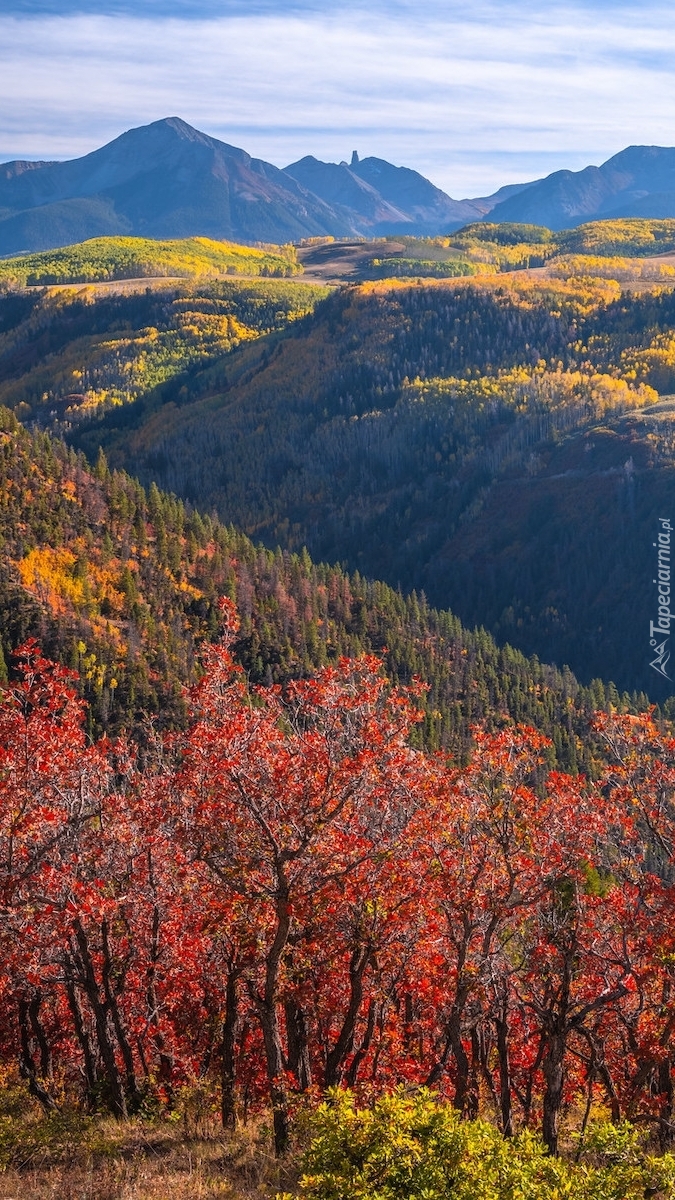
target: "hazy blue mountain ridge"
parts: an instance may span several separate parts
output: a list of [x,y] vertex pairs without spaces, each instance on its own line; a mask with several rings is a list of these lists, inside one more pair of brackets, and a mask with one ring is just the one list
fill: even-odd
[[460,201],[453,200],[419,173],[408,168],[395,166],[375,156],[360,160],[354,151],[350,164],[325,163],[309,155],[285,168],[285,172],[328,203],[344,205],[349,209],[356,229],[366,215],[373,224],[372,233],[418,232],[441,233],[481,218],[487,210],[484,202]]
[[450,232],[481,217],[506,194],[530,185],[511,185],[490,197],[457,202],[419,173],[374,157],[333,165],[308,156],[284,170],[199,131],[175,116],[127,131],[112,142],[79,159],[62,162],[11,162],[0,165],[0,256],[50,248],[98,236],[127,235],[170,237],[206,236],[245,242],[287,242],[315,236],[364,237],[393,233],[434,234]]
[[348,232],[338,214],[273,165],[251,157],[246,152],[201,133],[177,118],[170,118],[125,133],[106,146],[82,158],[62,163],[45,164],[38,169],[18,171],[13,163],[0,168],[0,210],[8,213],[0,223],[0,254],[47,248],[88,237],[124,233],[158,237],[207,236],[244,241],[283,242],[309,236]]
[[675,148],[652,146],[631,146],[611,158],[599,167],[590,166],[576,172],[566,170],[558,171],[531,185],[524,191],[507,198],[492,209],[489,220],[497,222],[530,222],[545,225],[554,230],[569,228],[593,219],[640,217],[664,218],[675,217]]
[[577,172],[562,170],[534,182],[504,186],[491,196],[455,201],[418,172],[372,156],[361,160],[354,151],[350,163],[325,163],[310,155],[282,169],[199,131],[175,116],[129,131],[83,158],[62,162],[13,162],[0,164],[0,256],[50,248],[98,236],[126,234],[162,238],[201,236],[245,242],[287,242],[315,236],[372,237],[400,233],[419,235],[444,234],[481,219],[538,224],[557,230],[609,216],[675,217],[675,148],[631,146],[604,163]]

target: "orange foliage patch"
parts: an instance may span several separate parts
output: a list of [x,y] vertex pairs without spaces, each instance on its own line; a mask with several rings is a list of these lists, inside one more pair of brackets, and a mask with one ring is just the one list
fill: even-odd
[[117,587],[119,570],[119,561],[113,560],[105,566],[100,566],[85,559],[71,549],[63,547],[55,548],[46,546],[33,549],[17,564],[23,586],[48,607],[53,614],[62,615],[74,611],[87,611],[94,615],[100,610],[101,603],[105,602],[110,615],[123,613],[124,597]]

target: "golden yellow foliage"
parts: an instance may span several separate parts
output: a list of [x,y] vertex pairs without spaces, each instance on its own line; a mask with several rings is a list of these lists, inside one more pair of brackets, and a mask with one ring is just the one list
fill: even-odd
[[640,259],[615,256],[608,257],[588,255],[566,255],[555,259],[548,267],[549,274],[561,278],[577,277],[582,275],[624,282],[639,280],[671,282],[675,277],[675,266],[665,263],[645,262]]
[[675,219],[624,218],[589,222],[557,236],[562,251],[586,255],[622,255],[641,257],[663,253],[675,249]]
[[669,332],[657,335],[647,348],[624,350],[621,354],[623,373],[626,378],[638,381],[646,381],[660,393],[672,393],[675,389],[675,333]]
[[484,409],[490,410],[498,402],[522,414],[531,409],[557,411],[582,406],[590,418],[600,418],[611,412],[643,408],[658,401],[657,391],[642,382],[636,387],[632,381],[598,372],[590,373],[574,370],[550,370],[544,362],[533,368],[518,367],[493,375],[471,379],[451,378],[414,381],[407,390],[407,398],[413,402],[426,402],[444,397],[455,404],[463,402],[470,407],[474,416]]
[[37,284],[60,284],[82,282],[104,282],[117,279],[164,277],[217,277],[225,275],[273,276],[282,277],[299,274],[302,270],[292,246],[277,246],[261,249],[201,237],[167,240],[131,237],[101,237],[58,249],[18,256],[0,263],[0,284],[14,285]]
[[104,567],[85,559],[82,546],[77,547],[79,554],[71,548],[42,546],[33,549],[17,564],[22,584],[56,615],[64,615],[73,611],[84,611],[93,616],[99,614],[101,605],[105,604],[109,614],[121,614],[124,606],[124,596],[118,589],[119,562],[113,559]]
[[358,290],[364,295],[379,295],[417,287],[432,288],[449,288],[468,287],[495,290],[520,306],[529,308],[541,304],[547,305],[555,317],[564,307],[583,314],[619,298],[622,290],[618,280],[589,275],[560,278],[522,271],[505,274],[481,274],[471,277],[441,280],[427,279],[415,281],[408,279],[386,280],[362,283]]

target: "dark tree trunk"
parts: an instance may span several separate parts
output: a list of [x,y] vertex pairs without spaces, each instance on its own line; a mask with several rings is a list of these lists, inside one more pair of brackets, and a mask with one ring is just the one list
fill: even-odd
[[[596,1079],[602,1083],[609,1103],[612,1123],[619,1124],[622,1116],[620,1103],[609,1068],[606,1063],[601,1040],[599,1044],[594,1031],[582,1030],[582,1034],[586,1038],[590,1049],[589,1072],[589,1087],[592,1088],[592,1084]],[[592,1091],[588,1092],[592,1100]]]
[[104,993],[107,1009],[110,1015],[121,1055],[124,1063],[126,1079],[126,1096],[131,1103],[132,1111],[137,1111],[140,1104],[140,1097],[135,1072],[135,1067],[132,1049],[127,1036],[122,1015],[119,1007],[117,995],[112,984],[112,958],[110,950],[108,921],[104,918],[102,926],[103,967],[102,976]]
[[[19,1066],[21,1077],[27,1080],[30,1094],[40,1103],[47,1112],[54,1112],[57,1108],[56,1103],[45,1087],[40,1078],[33,1054],[31,1042],[31,1007],[34,1001],[20,1000],[19,1006],[20,1055]],[[39,997],[37,1005],[39,1011]]]
[[658,1070],[658,1083],[661,1102],[659,1113],[659,1140],[660,1148],[664,1151],[669,1148],[673,1141],[673,1095],[672,1062],[668,1055],[660,1062]]
[[101,1000],[87,937],[79,919],[75,925],[75,939],[77,950],[76,962],[80,969],[82,986],[93,1013],[99,1052],[104,1071],[109,1097],[109,1106],[112,1114],[124,1120],[128,1115],[126,1098],[116,1060],[114,1047],[110,1034],[108,1008]]
[[363,998],[363,977],[370,958],[370,948],[357,946],[352,950],[349,969],[350,990],[348,1007],[337,1039],[332,1049],[327,1056],[324,1074],[324,1085],[326,1089],[338,1085],[341,1081],[344,1062],[353,1045],[355,1028]]
[[415,1040],[415,1012],[413,998],[411,992],[406,992],[404,998],[404,1027],[403,1042],[405,1050],[409,1052]]
[[51,1049],[39,1016],[42,1000],[41,991],[36,991],[29,1005],[29,1016],[32,1033],[37,1043],[40,1053],[40,1075],[44,1080],[52,1079],[53,1069]]
[[499,1064],[500,1090],[500,1104],[503,1135],[508,1138],[513,1136],[512,1084],[509,1051],[508,1024],[505,1004],[500,1015],[495,1022],[497,1038],[497,1048]]
[[221,1087],[221,1115],[223,1128],[234,1129],[236,1122],[236,1036],[238,1017],[238,973],[234,970],[230,970],[227,977],[226,990],[226,1007],[222,1030]]
[[83,1070],[87,1092],[87,1098],[90,1109],[95,1107],[98,1080],[97,1057],[86,1027],[84,1018],[75,985],[70,975],[70,965],[67,965],[66,992],[77,1039],[82,1051],[83,1059]]
[[448,1040],[456,1066],[455,1091],[453,1102],[455,1108],[463,1114],[466,1110],[469,1092],[470,1070],[470,1063],[463,1044],[461,1034],[461,1010],[455,1005],[449,1019],[447,1029]]
[[546,1051],[543,1058],[542,1067],[546,1085],[543,1100],[543,1116],[542,1135],[545,1144],[552,1155],[558,1155],[559,1122],[563,1099],[564,1075],[563,1065],[566,1047],[566,1039],[564,1033],[557,1029],[549,1035]]
[[604,1060],[598,1063],[597,1070],[598,1076],[604,1086],[609,1102],[612,1123],[617,1124],[621,1123],[622,1117],[621,1106],[611,1074]]
[[474,1026],[471,1031],[472,1054],[469,1087],[465,1109],[467,1117],[471,1120],[477,1119],[479,1108],[479,1077],[481,1066],[481,1035],[478,1028]]
[[[173,1080],[174,1060],[173,1055],[167,1052],[165,1040],[159,1028],[159,1002],[156,983],[157,969],[160,953],[160,913],[159,908],[156,904],[153,911],[153,922],[150,959],[147,976],[148,1027],[154,1030],[153,1039],[159,1060],[158,1077],[168,1091],[169,1107],[173,1107]],[[138,1045],[139,1055],[144,1063],[144,1068],[147,1072],[143,1050],[139,1039]]]
[[273,1117],[275,1152],[279,1158],[288,1152],[290,1131],[288,1109],[288,1099],[284,1077],[285,1067],[282,1049],[278,1017],[275,1004],[270,1006],[259,1002],[257,1007],[263,1035],[269,1089],[273,1112]]
[[527,1071],[524,1089],[520,1090],[512,1079],[513,1090],[521,1106],[522,1110],[524,1127],[529,1128],[532,1120],[533,1098],[535,1081],[538,1071],[540,1070],[546,1047],[546,1039],[544,1035],[540,1035],[536,1058]]
[[436,1086],[442,1077],[450,1054],[451,1046],[447,1025],[445,1031],[446,1038],[442,1053],[428,1074],[424,1082],[425,1088],[432,1088]]
[[291,1000],[284,1005],[288,1053],[288,1068],[296,1076],[299,1091],[306,1091],[311,1087],[312,1081],[308,1034],[304,1012],[295,1001]]
[[276,929],[274,938],[266,959],[264,989],[262,995],[250,987],[250,993],[258,1014],[263,1036],[269,1092],[273,1111],[275,1153],[279,1158],[288,1152],[290,1129],[285,1074],[285,1061],[282,1047],[277,998],[279,970],[282,957],[287,944],[291,925],[291,917],[288,886],[281,871],[276,901]]
[[361,1044],[354,1054],[347,1073],[347,1083],[350,1088],[355,1088],[360,1067],[372,1044],[375,1029],[376,1011],[376,1006],[375,1001],[371,999],[368,1010],[366,1029]]

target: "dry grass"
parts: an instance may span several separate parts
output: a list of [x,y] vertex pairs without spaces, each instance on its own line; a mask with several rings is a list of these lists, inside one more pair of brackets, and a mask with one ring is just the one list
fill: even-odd
[[293,1191],[297,1176],[292,1161],[280,1163],[273,1157],[269,1125],[259,1118],[230,1134],[223,1131],[212,1113],[189,1104],[171,1120],[119,1122],[108,1119],[91,1119],[72,1111],[48,1120],[33,1109],[9,1112],[0,1100],[0,1200],[269,1200],[278,1192]]

